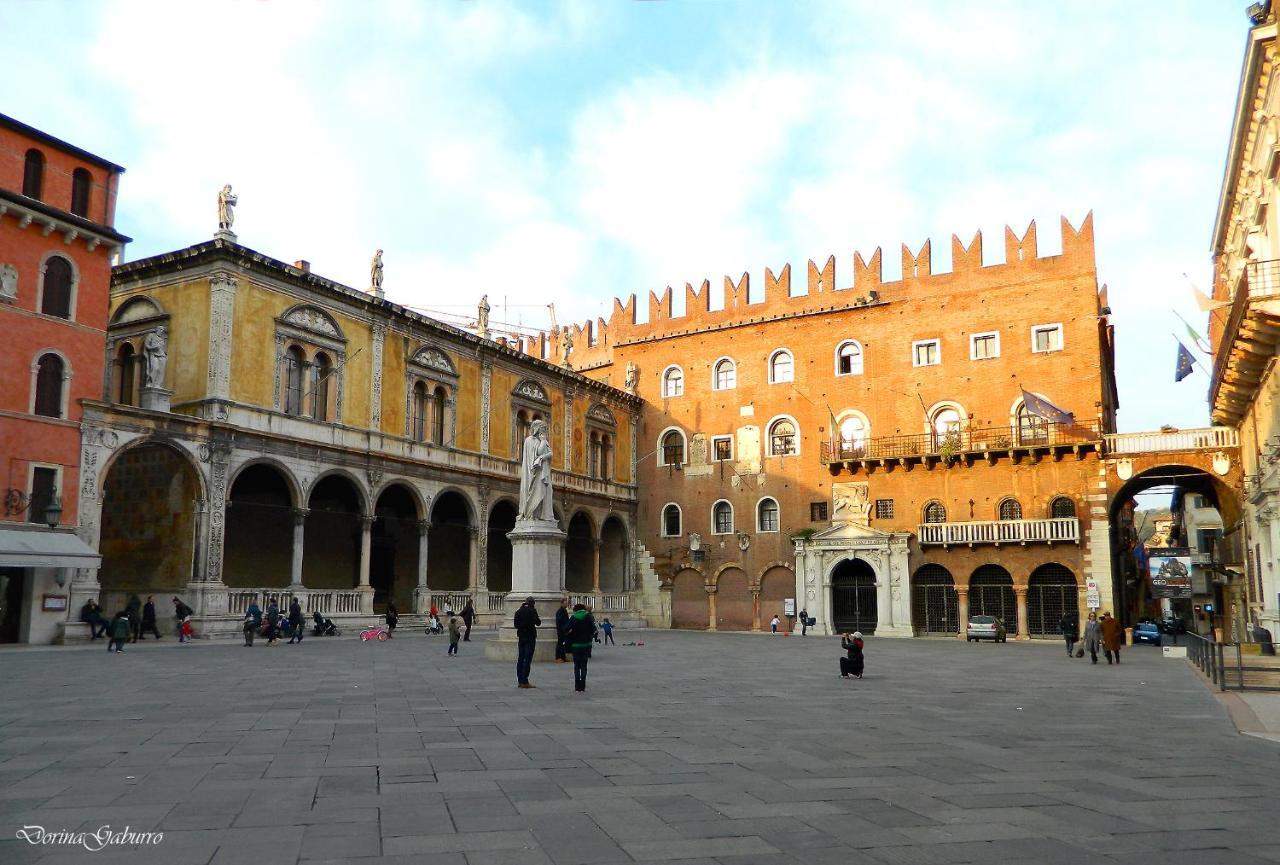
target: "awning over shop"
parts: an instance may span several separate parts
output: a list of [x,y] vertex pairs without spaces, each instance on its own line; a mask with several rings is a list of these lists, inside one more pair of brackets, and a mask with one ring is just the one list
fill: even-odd
[[73,533],[41,530],[0,529],[0,567],[35,568],[99,568],[101,563],[100,555]]

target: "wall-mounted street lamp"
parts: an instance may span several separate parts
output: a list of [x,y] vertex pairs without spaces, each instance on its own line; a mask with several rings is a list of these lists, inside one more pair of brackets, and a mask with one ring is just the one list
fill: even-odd
[[[5,494],[5,516],[21,514],[29,511],[32,505],[31,497],[19,489],[11,488]],[[44,521],[48,528],[54,529],[58,526],[63,509],[60,498],[55,491],[43,514]]]

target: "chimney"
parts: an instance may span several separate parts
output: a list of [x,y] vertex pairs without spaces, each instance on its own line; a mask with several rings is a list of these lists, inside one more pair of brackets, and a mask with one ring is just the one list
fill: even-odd
[[294,262],[295,267],[305,273],[310,273],[311,267],[309,261],[300,259]]

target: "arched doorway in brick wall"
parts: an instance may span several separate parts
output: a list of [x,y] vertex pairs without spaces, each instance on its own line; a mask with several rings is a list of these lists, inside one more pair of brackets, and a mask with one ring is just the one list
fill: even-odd
[[708,626],[709,618],[709,602],[702,574],[692,569],[686,569],[676,574],[673,580],[671,594],[672,628],[705,630]]
[[[786,598],[797,598],[795,574],[787,567],[779,565],[769,568],[763,575],[761,581],[759,608],[759,619],[761,627],[765,627],[774,614],[781,615],[784,611]],[[797,599],[797,616],[804,605],[802,599]],[[815,615],[815,611],[809,610],[811,616]]]
[[1064,613],[1079,620],[1079,590],[1075,576],[1069,569],[1059,563],[1047,563],[1036,568],[1030,576],[1027,597],[1028,630],[1031,635],[1042,636],[1061,634],[1059,624]]
[[861,632],[865,635],[874,634],[878,621],[878,604],[875,572],[868,563],[860,559],[844,559],[838,563],[832,573],[832,624],[837,633]]
[[104,612],[109,617],[124,607],[129,595],[137,593],[143,601],[148,594],[164,594],[156,603],[162,615],[169,605],[169,593],[184,594],[193,576],[193,562],[199,480],[187,457],[167,445],[150,443],[130,448],[116,458],[105,476],[100,547],[102,562],[99,574]]
[[976,569],[971,576],[969,583],[969,615],[992,615],[1001,620],[1009,635],[1017,634],[1017,604],[1011,575],[1005,568],[994,564],[985,564]]
[[946,568],[938,564],[930,563],[919,567],[912,578],[912,599],[913,627],[916,635],[954,635],[959,633],[960,624],[959,619],[958,600],[953,577]]
[[754,600],[749,588],[747,575],[738,567],[729,567],[721,572],[718,579],[715,602],[717,626],[717,630],[750,630],[754,619]]

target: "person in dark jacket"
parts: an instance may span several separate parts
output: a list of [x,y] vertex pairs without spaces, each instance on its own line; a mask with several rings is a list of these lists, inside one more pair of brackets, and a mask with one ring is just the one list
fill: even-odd
[[91,627],[91,640],[99,638],[107,634],[110,624],[102,614],[101,608],[94,600],[89,599],[81,609],[80,620]]
[[519,688],[525,689],[536,688],[528,681],[537,639],[537,628],[542,622],[537,612],[534,598],[530,595],[514,615],[514,626],[516,631],[518,646],[516,673]]
[[555,615],[555,622],[557,639],[555,653],[555,662],[560,663],[567,663],[565,634],[569,623],[570,616],[567,606],[567,599],[562,599]]
[[394,631],[397,625],[398,619],[398,611],[393,601],[388,601],[386,608],[385,617],[387,628],[389,638],[394,636]]
[[596,629],[594,619],[583,604],[575,604],[573,613],[568,615],[568,623],[565,630],[564,640],[572,654],[574,668],[575,692],[584,692],[586,688],[587,666],[591,654],[592,642]]
[[269,599],[266,611],[266,626],[265,635],[268,641],[267,645],[272,646],[277,645],[277,640],[279,636],[279,628],[280,612],[275,596]]
[[1120,664],[1120,651],[1124,641],[1124,630],[1118,619],[1113,618],[1109,612],[1105,612],[1100,622],[1101,634],[1104,651],[1108,664],[1114,663]]
[[131,630],[130,621],[126,612],[121,609],[115,616],[110,624],[110,636],[108,644],[108,652],[122,653],[124,644],[129,638]]
[[245,647],[253,647],[254,639],[261,625],[262,619],[262,612],[255,601],[251,601],[246,611],[245,618],[243,623],[244,643]]
[[862,678],[864,667],[864,641],[861,632],[854,632],[850,634],[845,634],[842,639],[842,647],[848,655],[840,660],[841,677],[847,678],[851,675],[858,679]]
[[1084,649],[1089,652],[1092,664],[1097,664],[1097,656],[1098,650],[1102,644],[1102,630],[1095,611],[1090,610],[1083,635]]
[[476,618],[476,613],[471,601],[469,600],[460,614],[464,627],[463,641],[469,641],[471,631],[473,623]]
[[1079,639],[1079,625],[1075,615],[1068,613],[1064,613],[1059,622],[1060,631],[1065,641],[1067,656],[1072,657],[1075,644]]
[[140,639],[145,639],[146,634],[150,633],[154,634],[156,640],[161,639],[161,635],[158,630],[157,623],[156,610],[153,596],[148,596],[147,600],[142,609],[142,625],[140,635]]
[[141,613],[142,603],[138,595],[134,593],[130,597],[126,606],[125,612],[129,619],[131,636],[130,642],[137,643],[142,627],[142,618]]
[[177,630],[179,638],[179,642],[186,642],[187,638],[183,630],[182,625],[187,619],[193,615],[193,610],[178,598],[174,597],[172,600],[175,608],[175,617],[177,625]]
[[288,618],[291,631],[290,644],[296,642],[300,644],[303,640],[305,633],[305,620],[301,606],[297,598],[295,596],[291,601],[289,608]]

